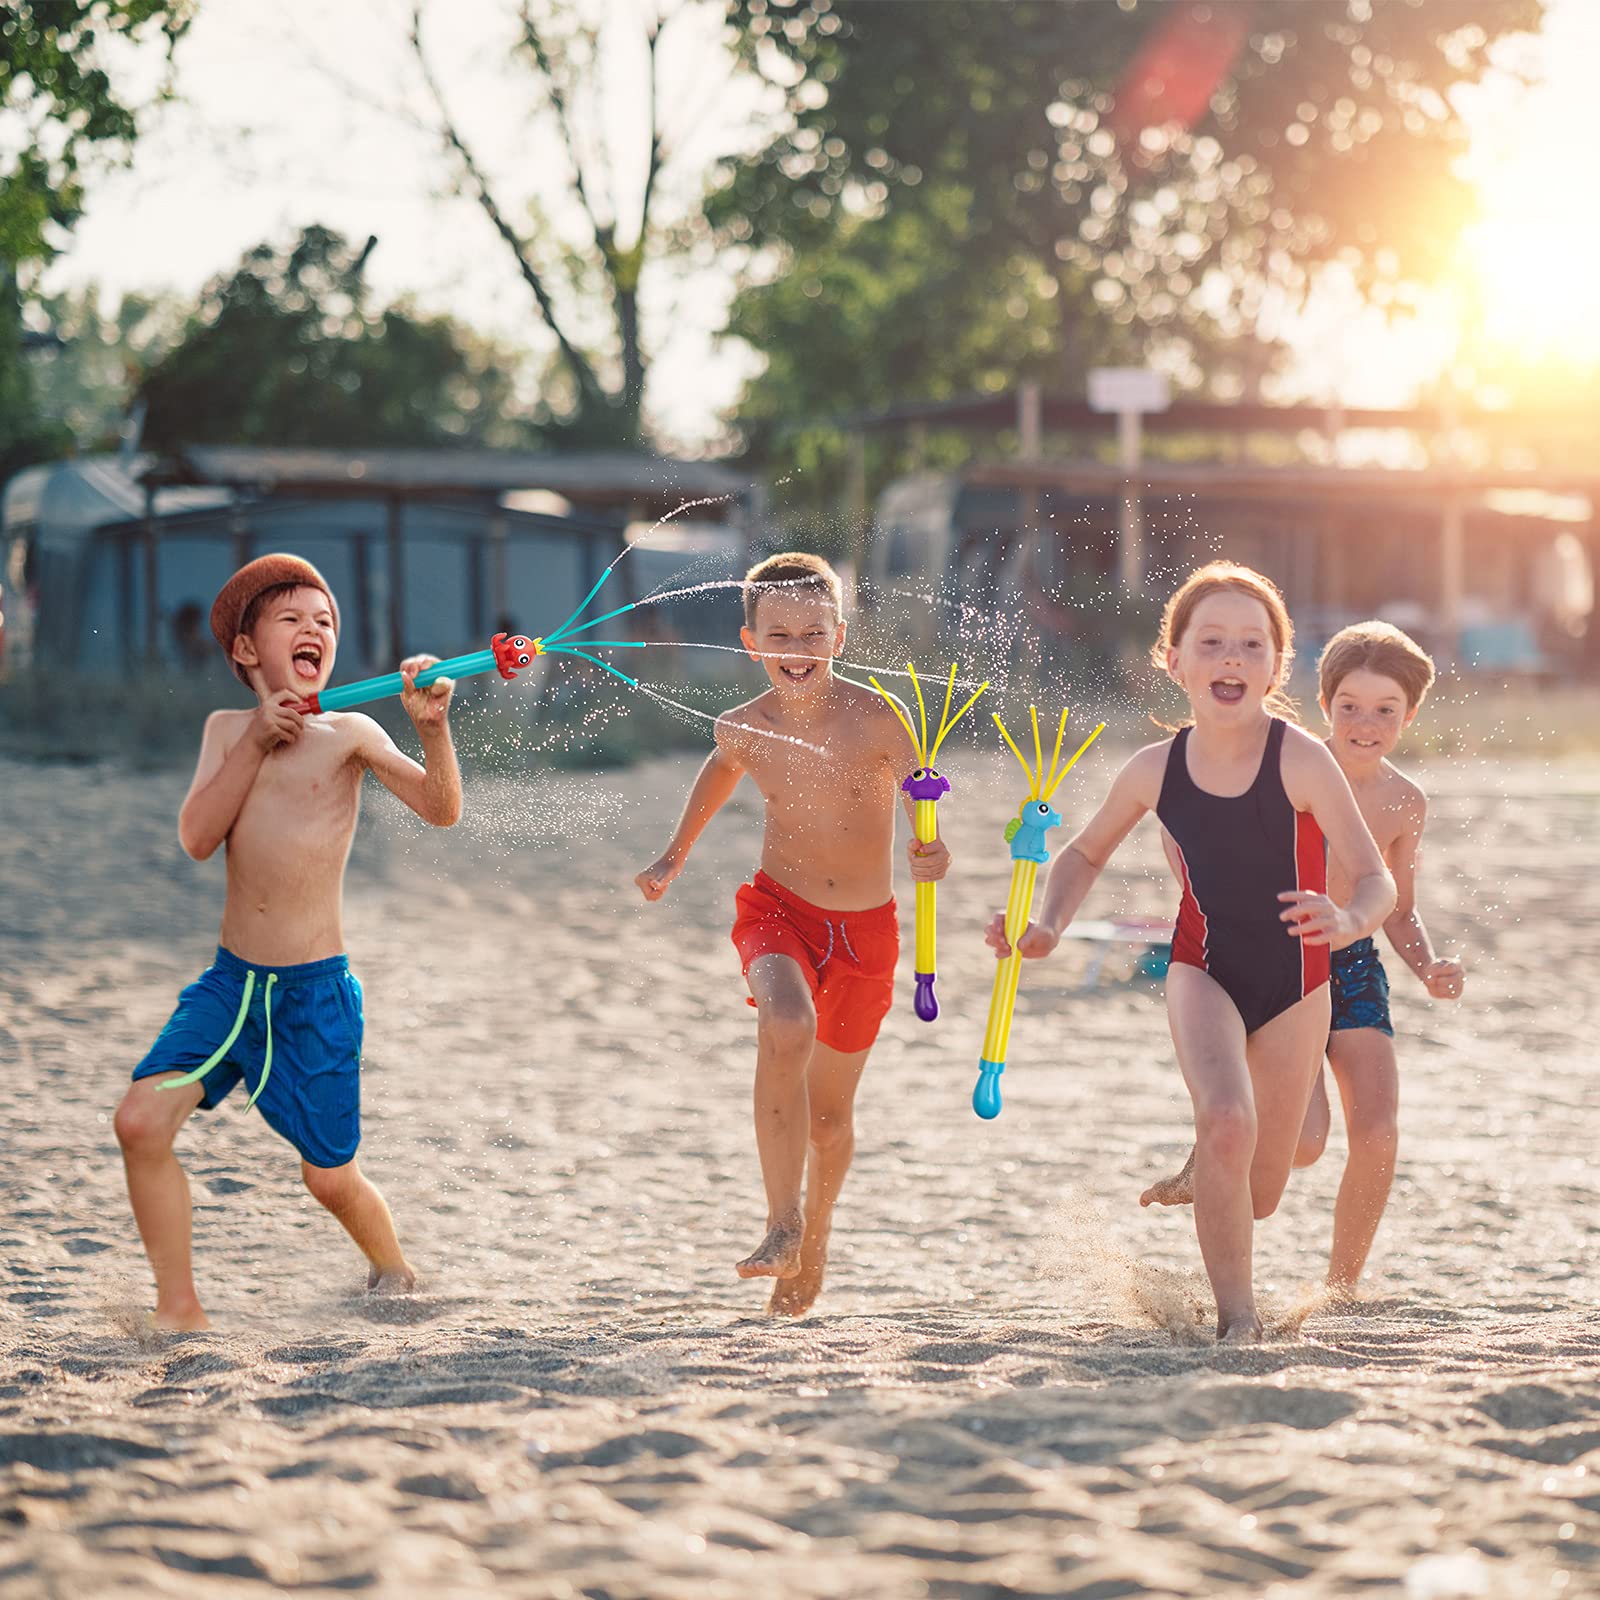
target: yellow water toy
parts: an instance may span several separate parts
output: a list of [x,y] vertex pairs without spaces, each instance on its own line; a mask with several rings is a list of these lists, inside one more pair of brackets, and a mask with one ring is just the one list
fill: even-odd
[[[959,665],[952,663],[939,725],[930,747],[926,705],[914,665],[907,663],[919,710],[920,738],[899,702],[880,685],[875,677],[868,677],[872,686],[886,701],[905,729],[916,753],[918,766],[900,785],[913,802],[913,828],[917,841],[931,844],[937,837],[936,807],[939,799],[952,788],[948,780],[934,768],[941,744],[989,686],[985,680],[952,717],[949,713]],[[924,1022],[933,1022],[940,1013],[935,993],[937,884],[932,881],[918,881],[915,892],[915,1013]]]
[[1046,834],[1062,820],[1048,802],[1065,777],[1106,726],[1101,722],[1064,766],[1057,770],[1069,713],[1064,707],[1047,775],[1043,759],[1037,708],[1030,705],[1035,762],[1030,766],[998,715],[992,713],[995,724],[1029,780],[1029,794],[1004,831],[1014,863],[1003,929],[1011,953],[998,961],[977,1083],[971,1100],[977,1116],[990,1121],[1002,1110],[999,1077],[1004,1070],[1022,960],[1017,945],[1028,925],[1038,868],[1050,860]]

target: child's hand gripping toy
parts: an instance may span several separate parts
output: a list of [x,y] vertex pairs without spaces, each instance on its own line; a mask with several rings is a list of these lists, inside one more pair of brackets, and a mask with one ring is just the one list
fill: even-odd
[[[913,800],[913,829],[918,842],[931,843],[937,838],[936,806],[940,798],[951,790],[950,782],[932,765],[945,738],[989,686],[985,681],[952,718],[949,713],[958,666],[952,663],[939,727],[930,748],[925,703],[914,666],[907,664],[919,708],[920,738],[896,700],[871,676],[868,681],[890,706],[910,737],[919,765],[902,783],[901,788]],[[915,892],[915,1013],[924,1022],[932,1022],[940,1014],[935,992],[937,883],[919,880]]]
[[1030,781],[1029,794],[1004,831],[1014,865],[1005,916],[1005,936],[1011,952],[998,962],[977,1082],[971,1099],[977,1116],[991,1121],[1001,1112],[1000,1074],[1004,1071],[1022,958],[1017,946],[1028,925],[1038,868],[1050,860],[1046,834],[1063,820],[1048,802],[1067,774],[1104,729],[1100,723],[1064,767],[1057,771],[1069,711],[1063,710],[1047,777],[1043,761],[1036,707],[1030,707],[1035,753],[1034,765],[1028,764],[996,713],[993,720]]

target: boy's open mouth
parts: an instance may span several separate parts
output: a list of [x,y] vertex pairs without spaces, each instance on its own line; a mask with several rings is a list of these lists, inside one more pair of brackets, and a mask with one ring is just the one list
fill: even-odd
[[781,674],[789,681],[796,684],[806,682],[817,672],[819,664],[813,661],[805,663],[780,662],[778,668]]
[[1214,699],[1224,704],[1239,704],[1244,697],[1246,686],[1241,679],[1226,677],[1212,682],[1211,689]]
[[319,676],[322,659],[321,648],[315,645],[307,644],[299,647],[293,652],[292,659],[293,670],[302,680],[313,681]]

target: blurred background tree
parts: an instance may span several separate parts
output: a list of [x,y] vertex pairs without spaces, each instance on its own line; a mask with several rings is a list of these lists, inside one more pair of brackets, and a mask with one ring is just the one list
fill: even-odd
[[[1197,357],[1253,343],[1264,304],[1303,299],[1323,263],[1343,261],[1366,292],[1399,311],[1446,265],[1472,210],[1470,189],[1454,169],[1466,138],[1450,93],[1483,73],[1495,40],[1539,25],[1543,0],[1465,0],[1447,5],[1285,0],[1018,0],[1010,5],[924,4],[914,0],[728,0],[745,61],[785,94],[788,123],[755,161],[725,169],[708,213],[720,236],[750,251],[730,328],[768,358],[739,409],[774,471],[810,465],[843,442],[801,430],[780,439],[776,417],[844,411],[898,397],[934,398],[1034,377],[1066,390],[1102,359],[1151,359],[1197,381]],[[892,305],[920,326],[895,328],[869,317],[864,295],[891,255],[897,264]],[[1248,391],[1266,364],[1208,360],[1226,395]]]
[[138,398],[145,408],[143,443],[153,451],[206,443],[321,446],[333,448],[458,446],[527,447],[538,441],[542,416],[518,393],[515,375],[520,360],[444,317],[418,316],[400,305],[372,313],[363,272],[376,239],[358,250],[329,229],[313,225],[286,249],[263,243],[248,253],[236,271],[209,284],[172,347],[153,364],[138,386]]
[[160,42],[167,62],[194,15],[192,0],[24,0],[0,7],[0,110],[6,134],[0,145],[0,483],[22,466],[69,449],[73,436],[64,422],[40,413],[28,359],[29,349],[53,344],[58,337],[32,299],[39,270],[61,250],[82,209],[84,171],[89,162],[124,159],[138,133],[141,113],[171,92],[170,74],[145,104],[129,104],[103,64],[107,44]]
[[[695,243],[706,235],[696,216],[662,219],[663,178],[679,144],[662,111],[661,69],[664,38],[682,20],[694,27],[716,8],[703,0],[625,8],[563,0],[518,0],[513,28],[511,60],[528,74],[529,111],[539,131],[537,166],[550,183],[539,199],[525,201],[521,219],[509,199],[513,179],[497,178],[447,98],[426,37],[423,4],[414,4],[409,38],[432,108],[433,126],[454,167],[459,191],[478,204],[510,256],[556,346],[556,442],[576,447],[637,446],[645,438],[644,403],[652,348],[641,299],[647,273],[686,266]],[[642,104],[630,120],[604,105],[614,50],[642,51]],[[715,93],[733,64],[727,46],[717,40],[698,65],[704,93]],[[696,108],[692,105],[681,132],[691,133]]]
[[179,342],[189,310],[178,296],[126,294],[108,308],[97,287],[36,296],[37,312],[55,337],[31,356],[32,392],[38,413],[63,425],[79,450],[116,450],[128,427],[130,402],[145,372]]

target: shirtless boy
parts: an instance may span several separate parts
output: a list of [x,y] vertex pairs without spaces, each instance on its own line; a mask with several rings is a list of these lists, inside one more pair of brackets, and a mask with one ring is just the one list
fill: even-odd
[[[899,937],[892,874],[895,814],[909,754],[904,729],[879,695],[833,674],[846,637],[839,578],[825,561],[811,554],[774,555],[747,573],[741,641],[772,684],[766,693],[718,718],[715,749],[702,767],[666,852],[635,879],[647,901],[658,901],[681,871],[695,840],[748,772],[767,801],[760,871],[737,891],[733,938],[758,1016],[754,1105],[756,1137],[768,1205],[765,1238],[735,1269],[742,1278],[774,1277],[770,1312],[800,1316],[812,1306],[823,1283],[832,1213],[854,1152],[853,1101],[867,1057],[892,1000]],[[917,881],[943,879],[951,860],[944,843],[911,841],[911,873]]]
[[[1460,960],[1437,956],[1417,908],[1416,883],[1426,812],[1425,793],[1386,759],[1415,718],[1435,674],[1432,660],[1407,634],[1386,623],[1371,621],[1348,626],[1331,639],[1319,659],[1319,701],[1330,728],[1327,744],[1343,772],[1397,886],[1396,906],[1382,925],[1390,943],[1435,999],[1459,999],[1466,977]],[[1386,973],[1372,936],[1333,950],[1331,965],[1331,1019],[1326,1055],[1340,1092],[1348,1132],[1348,1158],[1336,1201],[1327,1285],[1339,1294],[1352,1294],[1368,1257],[1392,1184],[1397,1149],[1398,1079]],[[1319,1072],[1295,1155],[1296,1167],[1309,1166],[1322,1155],[1332,1119],[1324,1075]],[[1188,1203],[1192,1159],[1181,1174],[1147,1190],[1142,1203]],[[1329,858],[1329,896],[1342,905],[1352,891],[1348,873],[1336,855]]]
[[402,753],[374,720],[357,712],[302,716],[295,704],[325,687],[333,670],[339,627],[337,604],[318,571],[298,557],[276,553],[249,563],[224,586],[211,611],[212,631],[237,674],[257,695],[257,709],[215,711],[206,723],[196,771],[179,815],[179,842],[198,861],[226,845],[226,895],[215,962],[183,992],[171,1019],[139,1066],[115,1117],[132,1207],[157,1285],[156,1324],[174,1330],[209,1326],[193,1283],[189,1184],[172,1148],[178,1131],[196,1108],[213,1109],[240,1081],[268,1124],[298,1150],[306,1189],[337,1218],[369,1260],[369,1288],[406,1290],[415,1282],[384,1199],[358,1168],[361,988],[349,970],[342,931],[343,873],[358,814],[361,780],[367,770],[428,823],[451,826],[461,814],[461,782],[446,716],[453,685],[448,679],[417,689],[413,677],[436,658],[417,656],[402,663],[403,703],[422,740],[425,766]]

